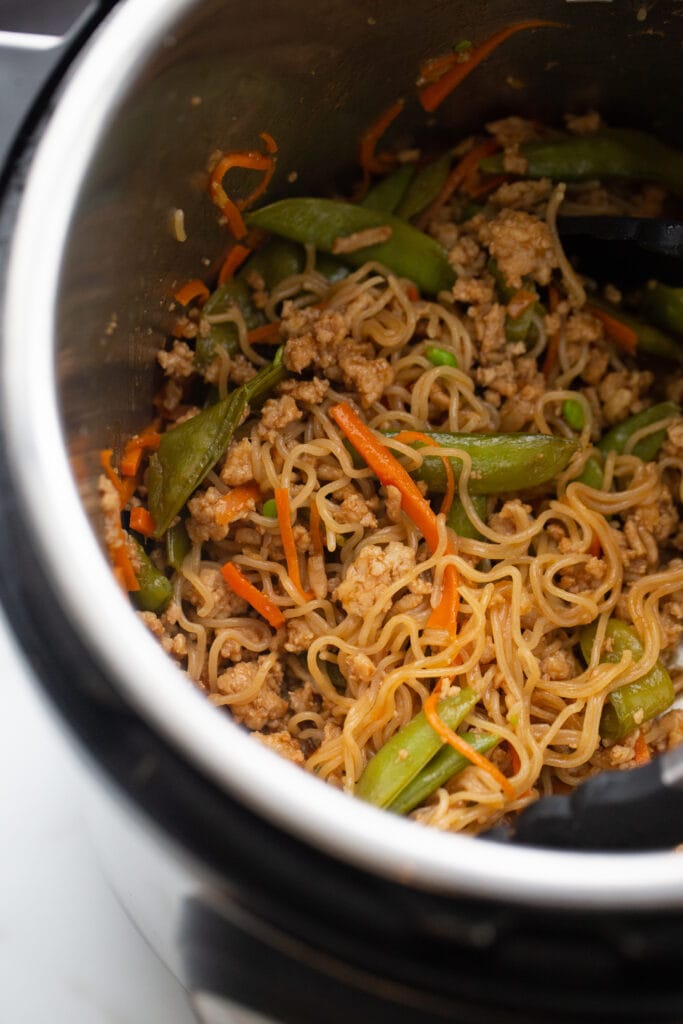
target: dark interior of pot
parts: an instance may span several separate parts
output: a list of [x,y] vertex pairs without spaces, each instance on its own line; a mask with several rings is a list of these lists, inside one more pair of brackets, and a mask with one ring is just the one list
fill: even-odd
[[[376,115],[400,95],[407,100],[405,115],[387,142],[452,142],[490,119],[516,113],[560,124],[562,113],[599,109],[609,124],[643,128],[675,142],[682,129],[670,96],[681,47],[672,5],[552,2],[467,4],[445,0],[381,0],[361,5],[333,0],[281,2],[266,0],[246,13],[243,5],[222,0],[195,3],[170,29],[164,25],[145,59],[131,69],[121,90],[103,100],[101,139],[82,187],[64,255],[58,321],[57,374],[66,435],[89,513],[96,518],[95,480],[99,471],[98,450],[113,445],[147,421],[155,385],[154,354],[168,332],[174,288],[192,276],[210,282],[225,252],[226,235],[206,194],[206,163],[212,151],[254,148],[262,131],[271,132],[279,146],[277,171],[267,197],[329,193],[354,178],[359,136]],[[464,39],[480,41],[502,26],[527,18],[554,19],[559,27],[540,27],[509,39],[448,98],[434,116],[425,115],[416,99],[415,81],[419,64]],[[187,239],[179,243],[172,227],[174,211],[182,210]]]

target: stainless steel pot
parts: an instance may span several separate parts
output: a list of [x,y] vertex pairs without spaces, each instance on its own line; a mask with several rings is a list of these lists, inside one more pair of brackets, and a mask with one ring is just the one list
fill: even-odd
[[[131,804],[143,811],[144,837],[130,863],[140,865],[162,846],[169,864],[181,849],[192,854],[181,870],[204,880],[193,896],[206,912],[206,885],[215,910],[186,934],[215,936],[237,900],[259,924],[259,941],[284,949],[331,985],[357,992],[359,1014],[383,1020],[380,1003],[417,1005],[413,1019],[475,1019],[479,997],[460,979],[471,1017],[448,1017],[446,965],[422,966],[419,980],[407,976],[423,954],[408,947],[361,967],[352,945],[381,921],[387,935],[468,951],[495,948],[510,921],[522,922],[518,949],[541,958],[552,944],[559,959],[595,933],[596,914],[613,923],[610,970],[643,957],[645,923],[676,927],[683,918],[683,858],[677,853],[590,855],[515,848],[432,832],[354,802],[256,745],[192,689],[141,625],[112,578],[98,539],[96,488],[99,449],[116,443],[146,422],[152,396],[154,355],[166,332],[174,283],[196,275],[222,252],[223,236],[197,177],[212,150],[255,145],[259,131],[273,132],[281,146],[273,195],[321,191],[353,170],[359,133],[396,95],[412,96],[417,64],[461,38],[482,39],[504,23],[530,17],[554,18],[566,25],[517,35],[472,75],[429,123],[414,103],[407,109],[416,137],[451,139],[495,116],[518,112],[555,120],[565,111],[597,106],[611,122],[644,127],[680,142],[680,39],[675,5],[533,0],[475,5],[443,0],[377,0],[363,5],[331,0],[260,0],[248,7],[228,0],[122,0],[97,31],[62,91],[31,168],[14,235],[6,287],[2,360],[2,416],[9,487],[4,499],[3,598],[46,686],[98,766],[96,777],[114,779],[127,798],[112,805],[128,824],[118,833],[133,836]],[[155,906],[177,971],[185,970],[169,925],[177,923],[177,893]],[[278,1012],[284,1021],[316,1019],[291,992]],[[266,898],[275,872],[292,890],[276,914]],[[312,962],[311,898],[342,946],[322,928]],[[272,1013],[264,993],[243,991],[231,973],[228,990]],[[176,241],[169,223],[174,209],[183,209],[188,241]],[[534,945],[545,912],[556,916],[546,939]],[[615,937],[627,914],[631,946]],[[483,982],[481,1005],[496,1000]],[[583,985],[587,1008],[594,987]]]

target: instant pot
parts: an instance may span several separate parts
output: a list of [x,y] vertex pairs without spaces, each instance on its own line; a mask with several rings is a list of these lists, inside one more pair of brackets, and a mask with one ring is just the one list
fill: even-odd
[[[202,172],[212,151],[254,147],[265,130],[279,143],[278,168],[269,197],[325,192],[352,179],[361,131],[397,96],[406,96],[406,144],[455,140],[488,120],[514,112],[560,123],[562,112],[599,109],[609,123],[640,127],[681,145],[681,3],[596,0],[504,0],[475,4],[451,0],[253,0],[125,0],[91,5],[42,71],[22,136],[5,145],[0,477],[0,597],[17,643],[82,751],[82,777],[100,850],[120,897],[151,943],[191,992],[198,1018],[207,1022],[276,1021],[282,1024],[455,1022],[473,1024],[594,1021],[683,1022],[683,856],[675,851],[590,853],[532,848],[435,832],[352,800],[255,743],[193,688],[148,633],[117,586],[100,544],[97,487],[100,448],[116,446],[147,422],[155,385],[154,358],[169,329],[173,290],[188,277],[210,276],[224,252],[225,234],[206,195]],[[412,97],[418,64],[463,39],[479,42],[503,25],[528,18],[550,18],[562,24],[516,35],[475,71],[429,120]],[[179,242],[176,211],[181,211],[187,238]]]

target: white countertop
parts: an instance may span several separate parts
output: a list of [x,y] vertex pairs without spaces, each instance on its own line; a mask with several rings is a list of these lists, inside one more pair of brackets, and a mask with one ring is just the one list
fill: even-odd
[[79,765],[58,722],[30,682],[8,638],[0,614],[0,677],[3,697],[0,730],[0,1021],[12,1024],[190,1024],[195,1019],[188,1008],[184,991],[152,952],[122,910],[103,875],[81,811],[77,773]]

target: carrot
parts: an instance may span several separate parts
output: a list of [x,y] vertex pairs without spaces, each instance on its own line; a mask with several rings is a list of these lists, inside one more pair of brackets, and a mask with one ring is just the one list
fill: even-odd
[[119,527],[120,535],[120,543],[116,544],[110,544],[108,548],[110,559],[113,565],[116,578],[128,592],[135,592],[140,590],[140,584],[135,573],[128,550],[125,534],[122,527]]
[[126,444],[120,462],[120,468],[122,476],[132,477],[137,474],[145,451],[153,451],[158,448],[161,440],[161,434],[152,427],[148,427],[142,432],[131,437]]
[[466,77],[502,43],[517,32],[538,27],[563,27],[561,23],[540,19],[531,19],[507,26],[497,32],[471,51],[467,60],[452,62],[443,75],[434,82],[430,82],[418,90],[418,98],[424,110],[430,113],[436,110],[446,98]]
[[267,341],[273,341],[279,336],[281,321],[277,320],[252,329],[247,334],[247,341],[251,344]]
[[130,516],[129,520],[131,529],[145,536],[150,536],[154,533],[155,525],[153,518],[148,510],[141,506],[135,506],[130,511]]
[[266,151],[270,154],[275,154],[278,150],[278,146],[275,140],[271,134],[265,131],[260,133],[260,138],[263,140]]
[[220,499],[216,512],[216,522],[220,525],[227,525],[240,516],[245,512],[253,510],[257,499],[260,495],[260,486],[253,482],[235,487]]
[[206,285],[199,279],[195,278],[188,281],[177,290],[174,294],[174,299],[181,305],[186,306],[195,299],[205,300],[209,297],[210,292]]
[[412,302],[416,302],[420,300],[420,294],[418,288],[414,284],[410,283],[406,286],[405,290],[407,298]]
[[456,64],[465,62],[470,58],[462,51],[453,50],[440,56],[426,60],[419,68],[419,76],[418,80],[420,84],[430,83],[438,80]]
[[275,629],[281,629],[285,623],[285,619],[279,607],[266,595],[253,586],[234,563],[228,562],[221,567],[221,574],[231,590],[246,601]]
[[521,767],[521,763],[519,755],[516,748],[510,743],[508,743],[508,747],[510,752],[511,760],[511,766],[513,775],[516,775],[519,771]]
[[246,259],[252,252],[252,249],[238,243],[230,249],[219,271],[217,281],[219,285],[224,283],[232,278],[237,269],[243,264]]
[[636,331],[604,310],[590,304],[586,304],[584,309],[602,322],[608,336],[620,347],[630,354],[635,356],[638,340]]
[[526,310],[536,302],[537,298],[536,294],[521,288],[512,296],[507,305],[507,313],[512,319],[516,319],[522,315]]
[[636,766],[641,766],[648,763],[651,759],[649,747],[642,732],[639,732],[634,745],[634,758]]
[[601,543],[598,535],[594,533],[590,544],[588,548],[588,552],[594,557],[600,557],[602,550]]
[[507,182],[508,176],[504,174],[498,175],[490,175],[486,176],[482,179],[477,175],[471,184],[465,183],[466,190],[470,198],[474,199],[486,194],[496,189],[501,185]]
[[135,480],[130,480],[122,481],[115,469],[111,466],[111,461],[113,453],[111,449],[105,449],[100,452],[100,462],[108,478],[114,486],[119,496],[120,504],[122,509],[130,499],[135,489]]
[[424,223],[435,215],[449,200],[456,190],[475,173],[481,160],[495,152],[500,148],[499,143],[494,139],[486,139],[468,151],[450,172],[437,197],[425,213],[420,217],[420,223]]
[[363,171],[364,182],[365,188],[369,184],[370,174],[383,174],[392,169],[396,162],[395,156],[387,153],[376,154],[376,147],[380,139],[387,129],[403,110],[405,103],[404,99],[399,99],[389,106],[370,126],[361,137],[359,151],[359,163]]
[[[271,153],[264,154],[256,151],[241,151],[222,155],[211,173],[209,181],[209,193],[212,200],[226,218],[234,236],[239,240],[245,237],[248,232],[241,213],[260,197],[266,189],[273,175],[275,168],[275,160]],[[223,180],[228,171],[234,168],[246,169],[264,172],[263,179],[246,198],[234,202],[227,194],[223,186]]]
[[[441,457],[446,477],[447,485],[440,509],[441,514],[447,514],[453,502],[455,491],[455,479],[450,459],[445,456]],[[434,447],[435,443],[433,439],[429,438],[426,434],[413,431],[401,431],[393,439],[408,444],[414,441],[419,441],[429,446]]]
[[[437,517],[412,478],[393,455],[377,438],[345,402],[330,408],[330,414],[347,438],[373,471],[384,486],[392,485],[401,492],[401,508],[420,530],[432,551],[437,548],[439,538]],[[427,622],[427,628],[446,629],[453,637],[457,630],[457,616],[459,604],[458,575],[455,566],[449,564],[444,571],[442,597]],[[409,436],[415,432],[403,432],[403,436]],[[448,546],[445,553],[452,554],[452,549]],[[424,434],[418,436],[428,440]]]
[[298,591],[305,600],[309,600],[313,595],[311,591],[305,592],[301,581],[298,557],[291,519],[291,513],[288,488],[284,487],[274,489],[274,496],[287,567],[288,573]]
[[463,739],[455,732],[444,724],[437,712],[437,705],[440,698],[441,687],[439,683],[424,702],[423,709],[426,719],[444,743],[448,744],[471,763],[487,773],[500,786],[509,800],[515,799],[516,793],[513,785],[488,758],[476,751]]
[[[549,380],[555,371],[558,361],[561,330],[559,329],[551,335],[548,343],[542,368],[542,372],[544,377]],[[548,289],[548,294],[549,308],[551,313],[557,309],[559,302],[559,296],[556,288],[551,284]]]
[[316,501],[314,500],[310,507],[309,529],[311,537],[314,554],[322,556],[324,552],[323,540],[321,526],[321,519],[319,509]]

